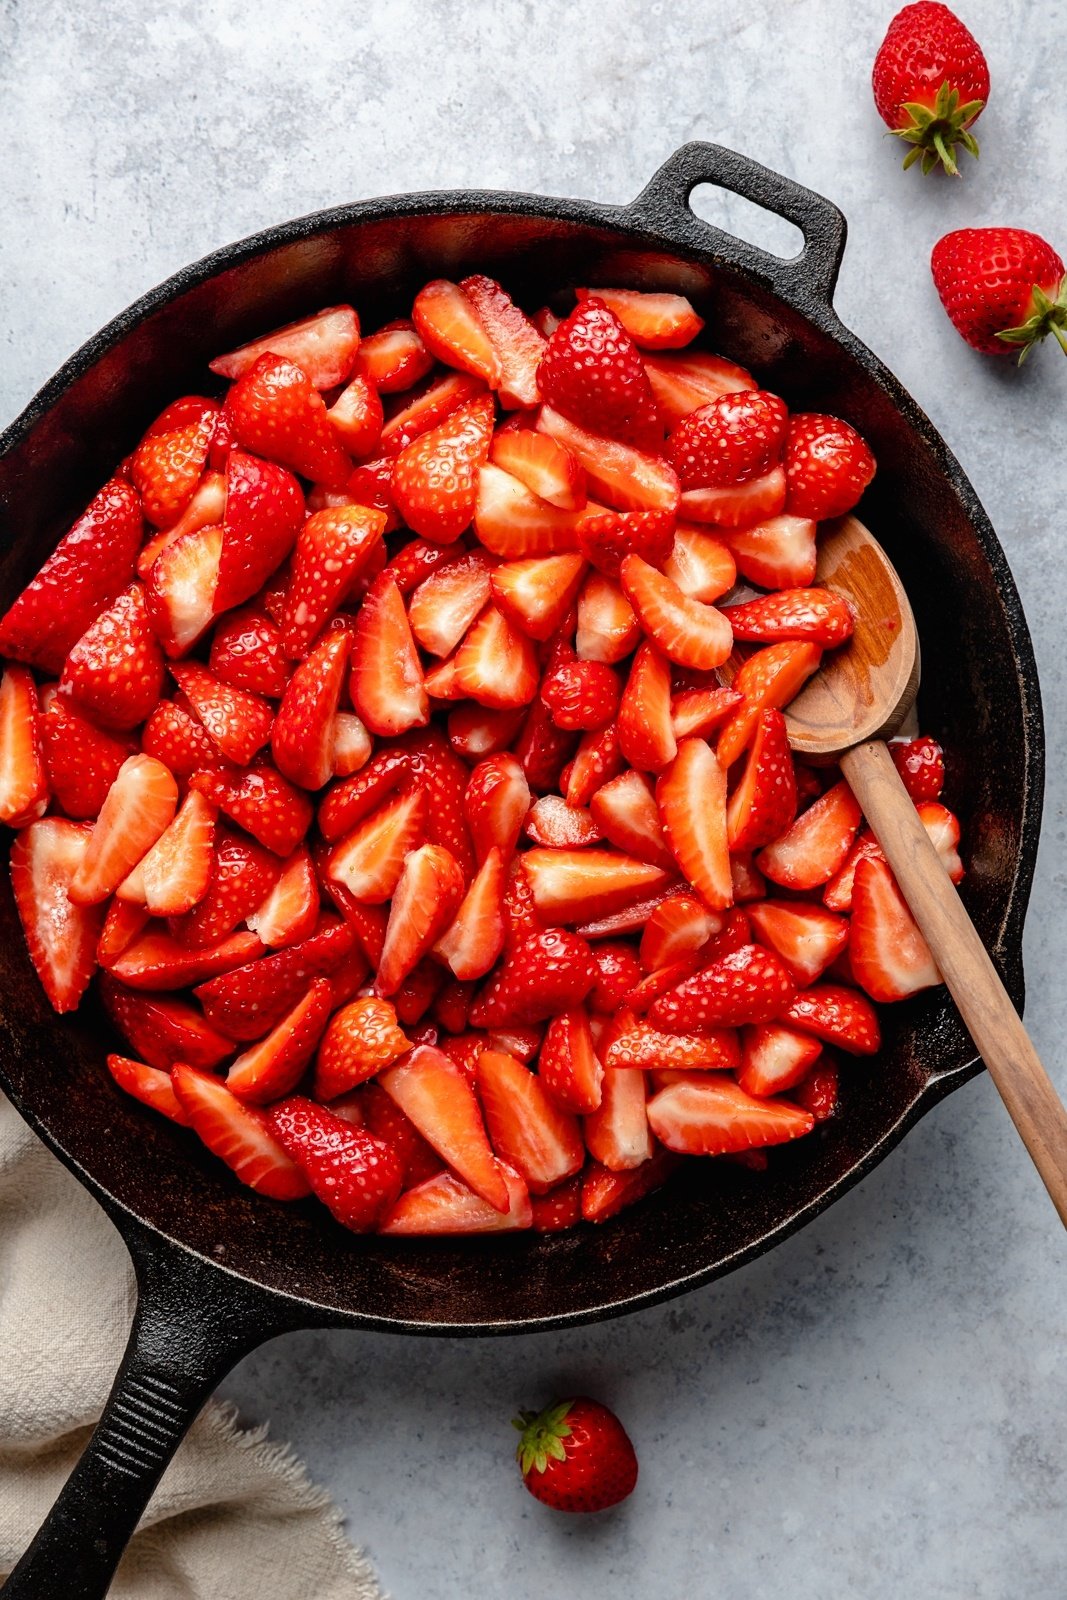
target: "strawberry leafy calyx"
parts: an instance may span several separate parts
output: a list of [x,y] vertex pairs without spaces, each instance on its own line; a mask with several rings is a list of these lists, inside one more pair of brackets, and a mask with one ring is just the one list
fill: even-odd
[[548,1407],[540,1413],[524,1410],[511,1423],[522,1435],[516,1451],[516,1456],[524,1476],[534,1469],[541,1473],[545,1472],[550,1459],[566,1461],[566,1451],[563,1439],[569,1437],[572,1431],[566,1421],[574,1402],[569,1400]]
[[1055,299],[1051,298],[1039,285],[1034,285],[1031,299],[1032,313],[1021,325],[995,333],[995,337],[1009,346],[1021,346],[1017,363],[1021,365],[1035,344],[1040,342],[1051,332],[1067,355],[1067,274],[1060,283]]
[[903,163],[905,170],[921,160],[922,174],[927,174],[940,164],[950,176],[959,176],[954,147],[959,144],[977,160],[979,153],[978,141],[968,128],[984,108],[984,101],[976,98],[961,105],[959,92],[946,80],[939,89],[932,106],[918,102],[905,102],[901,108],[911,120],[890,132],[911,145]]

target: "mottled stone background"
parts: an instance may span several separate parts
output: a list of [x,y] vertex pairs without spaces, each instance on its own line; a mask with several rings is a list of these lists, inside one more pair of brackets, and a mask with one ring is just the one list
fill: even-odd
[[[1030,1027],[1065,1090],[1065,872],[1064,424],[1067,362],[1047,347],[1023,373],[973,357],[945,324],[926,267],[930,244],[948,227],[1007,221],[1039,229],[1066,250],[1064,0],[968,0],[965,13],[989,54],[995,89],[981,128],[983,160],[956,185],[903,173],[869,101],[869,63],[893,6],[880,0],[436,0],[349,0],[176,0],[165,6],[126,0],[0,0],[0,420],[7,421],[82,339],[144,290],[193,257],[274,221],[361,195],[473,184],[626,200],[678,143],[704,137],[735,146],[836,199],[852,226],[837,302],[844,318],[899,374],[964,461],[1007,549],[1036,639],[1050,738],[1046,831],[1027,934]],[[250,1420],[270,1419],[332,1489],[396,1600],[570,1592],[674,1600],[678,1596],[968,1600],[1063,1600],[1067,1261],[1062,1232],[987,1080],[953,1095],[876,1173],[798,1238],[724,1282],[662,1309],[587,1331],[484,1344],[311,1333],[278,1341],[247,1360],[225,1386]],[[626,1510],[586,1523],[550,1517],[525,1494],[509,1461],[514,1406],[585,1387],[618,1406],[639,1447],[642,1482]],[[781,243],[781,231],[724,199],[713,214],[762,242]]]

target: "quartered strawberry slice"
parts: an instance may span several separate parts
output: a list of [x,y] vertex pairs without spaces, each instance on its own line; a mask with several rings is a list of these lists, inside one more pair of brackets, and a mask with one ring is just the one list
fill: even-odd
[[845,600],[828,590],[815,588],[791,588],[727,608],[722,613],[728,618],[736,639],[770,644],[778,640],[809,640],[825,648],[835,648],[850,638],[854,630],[853,616]]
[[[531,638],[541,641],[550,639],[563,622],[577,597],[585,569],[585,559],[578,553],[564,553],[558,555],[515,561],[498,566],[491,574],[491,588],[496,606],[512,623]],[[543,437],[529,433],[534,439]]]
[[739,487],[765,475],[781,460],[789,414],[781,398],[757,388],[719,396],[685,417],[668,437],[665,452],[679,476],[683,491]]
[[451,923],[463,899],[465,886],[462,870],[452,855],[440,845],[426,844],[407,854],[392,898],[384,945],[376,979],[376,991],[382,995],[394,995],[403,982],[428,953]]
[[413,775],[406,751],[394,745],[377,753],[358,773],[331,788],[320,804],[318,818],[320,832],[328,843],[334,843],[348,833]]
[[540,557],[576,549],[578,520],[586,513],[562,509],[539,497],[518,478],[490,461],[480,468],[473,517],[474,530],[480,543],[489,551],[507,560]]
[[43,746],[43,725],[36,686],[32,674],[27,668],[11,664],[4,670],[0,685],[0,822],[13,827],[21,827],[44,814],[48,804],[49,788]]
[[786,589],[812,585],[816,570],[816,524],[814,520],[789,514],[762,516],[750,525],[731,529],[724,535],[734,556],[738,572],[753,583],[767,588]]
[[599,842],[604,838],[604,834],[588,810],[570,806],[561,795],[543,795],[535,802],[528,813],[524,826],[525,835],[536,845],[559,849],[570,849]]
[[587,574],[578,597],[575,649],[579,658],[614,664],[628,656],[641,639],[640,628],[633,610],[617,581],[597,571]]
[[53,1009],[62,1014],[76,1009],[95,970],[97,944],[103,920],[102,907],[76,904],[68,898],[68,891],[82,869],[91,835],[89,825],[58,818],[46,818],[33,823],[19,834],[12,845],[10,860],[12,887],[30,958]]
[[209,365],[212,372],[231,380],[239,379],[262,356],[269,353],[297,364],[317,390],[328,390],[343,382],[351,371],[360,347],[360,323],[356,311],[349,305],[338,305],[286,325],[215,359]]
[[197,661],[173,662],[170,671],[201,722],[224,756],[239,766],[246,766],[270,737],[274,714],[272,707],[262,697],[224,683]]
[[855,989],[833,984],[826,984],[803,991],[780,1017],[781,1022],[806,1032],[849,1053],[861,1055],[874,1055],[880,1047],[881,1039],[877,1015],[870,1001]]
[[798,983],[803,986],[811,985],[834,961],[850,940],[849,923],[818,905],[802,901],[761,900],[748,907],[749,922],[757,940],[777,953]]
[[346,777],[362,769],[370,758],[373,747],[372,737],[360,718],[354,712],[338,711],[333,718],[331,744],[332,776]]
[[235,774],[219,771],[204,770],[194,773],[189,781],[192,788],[197,789],[234,822],[275,854],[287,858],[305,836],[313,818],[312,804],[303,793],[291,785],[269,764],[262,763],[247,772]]
[[[226,508],[226,478],[221,471],[204,472],[192,497],[178,520],[168,527],[156,533],[143,547],[137,559],[136,574],[143,580],[147,580],[150,570],[160,555],[182,536],[208,527],[221,526]],[[218,416],[222,418],[226,414],[219,411]]]
[[795,817],[797,802],[796,779],[784,716],[778,710],[765,710],[760,713],[753,742],[742,777],[729,800],[727,808],[728,841],[731,852],[756,850],[774,840],[787,829]]
[[583,1219],[594,1224],[606,1222],[624,1208],[642,1199],[663,1185],[680,1163],[677,1156],[657,1144],[650,1160],[635,1168],[614,1174],[597,1163],[588,1163],[583,1174],[581,1206]]
[[650,1160],[654,1147],[646,1112],[646,1085],[644,1072],[638,1069],[619,1066],[604,1073],[600,1105],[584,1119],[585,1142],[593,1159],[612,1171],[632,1170]]
[[776,1021],[746,1028],[743,1033],[741,1066],[738,1075],[738,1084],[749,1095],[764,1097],[788,1091],[803,1081],[822,1052],[820,1040]]
[[314,1082],[316,1097],[329,1101],[373,1077],[410,1050],[411,1042],[399,1026],[395,1009],[389,1001],[373,996],[364,996],[354,1000],[331,1018],[318,1050]]
[[587,941],[563,928],[545,928],[508,944],[503,962],[470,1007],[470,1023],[477,1028],[503,1028],[540,1022],[581,1005],[597,980],[598,970]]
[[562,782],[564,769],[576,745],[577,735],[556,727],[543,701],[538,697],[531,706],[514,744],[514,752],[520,761],[531,788],[538,791],[557,790]]
[[497,1211],[451,1172],[442,1172],[407,1190],[379,1222],[378,1231],[386,1235],[449,1235],[480,1234],[529,1228],[533,1220],[529,1193],[521,1178],[509,1168],[501,1166],[500,1170],[508,1191],[508,1206],[505,1212]]
[[710,1028],[692,1034],[663,1032],[642,1017],[624,1010],[618,1017],[604,1055],[605,1065],[609,1070],[619,1068],[658,1070],[666,1068],[685,1071],[732,1070],[738,1066],[741,1057],[737,1034],[733,1030]]
[[280,949],[299,942],[310,935],[318,923],[320,906],[318,883],[311,857],[306,847],[302,845],[297,847],[252,913],[247,915],[247,924],[267,948]]
[[326,1024],[333,1002],[332,988],[329,979],[319,978],[314,981],[288,1014],[262,1039],[240,1054],[230,1066],[226,1079],[227,1088],[245,1103],[267,1104],[291,1092],[302,1077]]
[[732,1027],[769,1021],[783,1015],[796,995],[796,985],[782,961],[772,952],[750,944],[723,956],[689,978],[675,990],[659,998],[650,1009],[650,1021],[667,1031],[686,1031],[707,1026]]
[[491,1143],[499,1159],[518,1171],[532,1194],[542,1194],[580,1170],[586,1155],[580,1126],[573,1115],[561,1110],[550,1098],[539,1078],[508,1054],[487,1049],[479,1054],[476,1064],[477,1087]]
[[315,933],[298,944],[255,960],[251,958],[263,947],[253,934],[233,935],[254,946],[243,963],[199,985],[195,992],[209,1020],[235,1040],[254,1040],[268,1032],[307,989],[310,978],[331,975],[353,948],[356,934],[341,920],[324,917]]
[[220,526],[207,526],[188,531],[169,542],[152,564],[145,581],[145,601],[148,618],[168,657],[180,657],[192,648],[210,625],[216,613],[215,604],[224,533]]
[[138,1101],[180,1125],[189,1126],[189,1120],[175,1093],[169,1072],[127,1057],[112,1053],[106,1057],[107,1068],[118,1086]]
[[257,593],[290,553],[304,519],[304,501],[298,482],[285,467],[234,448],[228,457],[226,472],[226,498],[222,548],[215,594],[215,611],[220,613],[248,600]]
[[403,545],[387,563],[383,571],[393,578],[402,594],[408,594],[438,569],[455,561],[456,553],[452,548],[416,538]]
[[400,794],[388,799],[376,810],[356,824],[352,832],[338,843],[330,854],[325,871],[329,881],[343,886],[354,899],[371,904],[381,904],[391,899],[401,874],[405,856],[424,842],[427,808],[426,794],[422,789],[406,786]]
[[668,428],[673,428],[687,415],[721,395],[757,388],[755,381],[745,369],[721,357],[705,351],[690,351],[682,355],[647,354],[644,358],[644,364],[660,414]]
[[259,356],[230,389],[226,404],[236,441],[241,447],[321,484],[343,487],[351,471],[351,463],[330,423],[323,400],[301,367],[284,357],[269,352]]
[[371,733],[393,736],[412,727],[425,725],[430,715],[422,668],[400,592],[394,579],[382,577],[364,600],[358,616],[352,650],[351,694],[354,707]]
[[431,370],[434,360],[411,321],[398,318],[363,339],[359,351],[359,366],[379,394],[393,394],[410,388]]
[[526,316],[496,281],[482,274],[462,279],[460,287],[487,333],[498,364],[498,377],[495,385],[502,405],[508,408],[532,407],[539,403],[538,368],[545,349],[545,340]]
[[334,631],[326,634],[296,667],[286,687],[270,732],[272,754],[279,771],[294,784],[309,790],[322,788],[333,775],[335,721],[345,683],[351,640],[348,631]]
[[83,713],[112,728],[126,730],[143,721],[159,700],[164,670],[163,654],[147,619],[143,589],[136,582],[123,592],[108,609],[101,613],[72,647],[64,664],[59,693],[70,697]]
[[384,420],[384,411],[379,394],[363,371],[358,369],[359,364],[346,386],[327,411],[328,418],[346,452],[355,459],[364,459],[373,455],[379,449]]
[[291,579],[286,595],[282,626],[285,654],[292,658],[301,658],[344,601],[354,581],[381,540],[386,520],[383,513],[367,506],[347,505],[312,513],[299,533],[294,553]]
[[580,550],[598,571],[611,578],[619,578],[623,559],[632,554],[640,557],[654,567],[661,567],[670,557],[675,541],[675,518],[673,512],[666,509],[621,511],[595,510],[589,507],[579,521],[577,536]]
[[529,427],[513,428],[509,426],[496,430],[490,450],[490,461],[522,482],[532,494],[563,510],[580,510],[586,505],[586,474],[576,458],[554,439]]
[[483,552],[476,550],[456,555],[428,576],[415,588],[408,605],[408,619],[414,636],[422,648],[439,657],[447,656],[459,643],[490,598],[492,562]]
[[640,357],[622,323],[605,302],[594,296],[582,300],[549,337],[537,374],[541,397],[565,417],[607,437],[653,448],[662,436],[650,385]]
[[434,954],[446,963],[456,978],[466,983],[484,976],[500,956],[504,947],[506,930],[503,903],[505,880],[504,859],[496,846],[489,849],[454,918],[434,946]]
[[264,610],[250,606],[232,612],[220,619],[214,631],[208,665],[216,677],[226,684],[274,699],[281,698],[292,668],[283,651],[281,629]]
[[566,1111],[584,1115],[594,1112],[601,1103],[604,1069],[594,1047],[589,1018],[585,1010],[576,1008],[553,1017],[549,1024],[538,1062],[539,1079],[556,1106]]
[[[58,694],[56,687],[47,687],[41,693],[40,735],[48,785],[57,803],[66,814],[75,818],[96,818],[123,762],[137,748],[132,739],[104,731],[82,715],[70,700]],[[158,751],[150,749],[146,753],[159,755]]]
[[235,834],[221,826],[216,826],[207,890],[193,909],[171,925],[171,931],[182,942],[194,948],[203,948],[216,944],[261,906],[278,880],[280,868],[278,858],[247,836]]
[[412,320],[427,349],[442,362],[481,379],[491,388],[499,387],[501,379],[501,366],[485,325],[472,302],[458,285],[445,279],[435,279],[426,284],[416,296],[412,311]]
[[605,728],[586,733],[580,742],[570,767],[564,791],[567,805],[577,808],[588,807],[596,791],[622,772],[623,764],[616,727],[612,724]]
[[640,961],[646,972],[651,972],[687,958],[697,956],[712,936],[720,931],[724,920],[693,894],[679,892],[660,903],[649,917],[640,941]]
[[722,728],[716,747],[718,759],[724,768],[730,767],[749,745],[756,732],[761,712],[767,709],[781,709],[788,705],[819,665],[822,653],[819,647],[809,642],[784,642],[768,646],[747,658],[730,686],[742,696],[742,701]]
[[575,291],[579,302],[594,298],[605,304],[616,317],[637,346],[644,350],[671,350],[685,347],[705,325],[687,298],[677,294],[619,289],[590,289],[580,288]]
[[603,663],[566,659],[549,668],[542,678],[540,691],[542,700],[556,726],[566,731],[581,732],[600,729],[612,723],[618,710],[621,688],[618,674]]
[[660,572],[635,554],[624,557],[620,570],[622,586],[645,631],[668,658],[682,666],[705,670],[719,666],[727,659],[733,646],[732,630],[723,613],[686,595],[666,574]]
[[68,888],[73,904],[88,905],[100,903],[112,893],[162,834],[174,817],[178,800],[177,784],[168,770],[157,759],[141,754],[129,757],[122,765],[96,820],[78,868]]
[[179,519],[194,494],[206,464],[220,408],[216,402],[197,396],[189,396],[170,403],[148,430],[130,459],[130,477],[140,494],[143,511],[148,521],[157,527],[168,528]]
[[493,399],[483,395],[472,399],[433,428],[405,447],[397,457],[391,484],[393,499],[406,525],[426,539],[444,544],[454,542],[472,522],[478,490],[479,470],[488,460],[494,417]]
[[707,603],[713,602],[732,588],[736,578],[736,561],[728,545],[702,529],[679,525],[675,530],[671,552],[663,563],[656,563],[684,594],[695,600]]
[[531,1196],[532,1227],[535,1232],[548,1233],[564,1231],[576,1225],[582,1220],[581,1199],[583,1177],[580,1172],[541,1196]]
[[886,862],[874,858],[860,859],[855,873],[849,941],[850,968],[858,984],[877,1002],[901,1001],[918,991],[944,982],[928,947]]
[[523,859],[538,914],[548,924],[574,924],[626,908],[667,884],[671,875],[662,868],[614,851],[594,848],[571,850],[544,849],[536,847],[527,851]]
[[694,522],[713,525],[722,530],[746,529],[764,519],[775,517],[784,510],[786,495],[785,471],[781,466],[774,466],[760,476],[741,483],[724,486],[710,486],[683,490],[679,504],[679,516]]
[[688,738],[678,746],[678,754],[657,783],[656,798],[668,842],[682,872],[712,910],[720,910],[732,905],[733,894],[727,840],[726,773],[708,744],[699,738]]
[[381,1073],[378,1081],[452,1170],[493,1208],[502,1213],[509,1209],[510,1193],[499,1164],[492,1151],[475,1093],[464,1074],[448,1056],[432,1046],[419,1046],[405,1060]]
[[644,641],[637,649],[620,704],[617,724],[620,747],[625,758],[636,769],[659,773],[675,759],[678,749],[672,725],[670,668],[666,659],[652,642]]
[[[386,460],[394,458],[415,439],[436,426],[466,402],[485,393],[485,383],[469,374],[454,371],[429,380],[412,395],[404,395],[388,417],[382,431],[381,449]],[[380,465],[375,475],[380,490],[383,480],[384,468]],[[355,486],[361,469],[357,468],[349,482],[350,489]]]
[[683,690],[673,696],[671,702],[671,723],[676,739],[680,740],[691,735],[705,737],[719,727],[741,702],[742,696],[733,688],[717,687],[713,688]]
[[504,709],[529,704],[537,690],[538,666],[534,644],[525,634],[519,631],[495,605],[488,605],[468,632],[457,652],[455,660],[456,680],[460,694],[492,709]]
[[215,1068],[235,1051],[233,1042],[209,1023],[198,1009],[181,999],[131,990],[106,973],[101,976],[100,992],[103,1003],[114,1025],[138,1054],[154,1067],[168,1071],[179,1061],[207,1070]]
[[848,855],[862,819],[859,805],[845,781],[841,780],[804,811],[783,835],[759,852],[757,863],[761,872],[774,882],[792,890],[808,891],[824,883],[838,871]]
[[107,971],[133,941],[143,933],[151,919],[146,906],[119,899],[114,897],[108,905],[103,925],[97,945],[97,962]]
[[293,1201],[310,1193],[310,1186],[304,1172],[289,1156],[271,1130],[264,1112],[241,1103],[220,1079],[181,1062],[172,1070],[172,1086],[189,1122],[204,1144],[230,1167],[242,1182],[270,1198]]
[[214,946],[198,949],[188,947],[167,934],[155,931],[150,923],[144,934],[132,941],[113,963],[110,970],[115,979],[132,989],[170,991],[208,980],[251,961],[262,953],[263,948],[256,936],[247,931],[234,932]]
[[590,802],[590,815],[600,831],[616,847],[629,855],[673,874],[676,870],[676,863],[665,837],[651,782],[644,774],[631,769],[615,777],[597,789]]
[[0,654],[58,675],[71,648],[131,580],[143,530],[143,520],[139,499],[132,485],[117,477],[102,488],[0,621]]
[[662,456],[649,454],[617,439],[603,437],[578,424],[547,404],[541,407],[537,426],[570,451],[585,469],[589,488],[609,506],[621,511],[659,510],[677,515],[681,493],[676,474]]
[[[190,791],[173,820],[138,864],[137,871],[143,885],[144,903],[151,915],[160,917],[179,916],[191,910],[205,895],[210,882],[213,860],[213,843],[216,813],[213,807],[197,791]],[[123,884],[118,891],[121,897]]]
[[312,1190],[340,1224],[359,1234],[373,1229],[398,1198],[404,1174],[403,1163],[391,1146],[362,1128],[303,1097],[294,1096],[273,1107],[268,1117],[269,1127],[306,1176]]
[[686,1155],[720,1155],[787,1142],[811,1132],[815,1122],[811,1114],[785,1101],[752,1097],[729,1078],[709,1074],[699,1082],[679,1082],[661,1090],[648,1102],[648,1119],[654,1134],[667,1148]]

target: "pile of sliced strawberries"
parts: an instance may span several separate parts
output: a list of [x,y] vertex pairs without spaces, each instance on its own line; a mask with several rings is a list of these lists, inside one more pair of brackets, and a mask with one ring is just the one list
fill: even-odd
[[[147,1105],[191,1130],[246,1183],[278,1201],[315,1194],[346,1227],[396,1234],[559,1228],[605,1219],[659,1185],[683,1156],[727,1155],[762,1166],[764,1148],[806,1135],[837,1107],[839,1052],[872,1056],[880,1046],[876,1009],[940,978],[847,784],[793,760],[781,710],[854,627],[846,605],[814,584],[818,521],[848,512],[875,472],[869,448],[844,421],[789,411],[739,366],[690,345],[703,323],[681,296],[583,288],[570,315],[524,314],[495,281],[429,282],[405,319],[363,338],[355,310],[338,305],[217,359],[225,399],[185,396],[166,407],[0,622],[0,819],[16,830],[10,870],[30,955],[54,1009],[74,1010],[97,970],[101,1000],[132,1053],[107,1058],[116,1082]],[[926,738],[896,745],[898,765],[951,874],[960,877],[957,820],[938,802],[944,773],[939,746]]]

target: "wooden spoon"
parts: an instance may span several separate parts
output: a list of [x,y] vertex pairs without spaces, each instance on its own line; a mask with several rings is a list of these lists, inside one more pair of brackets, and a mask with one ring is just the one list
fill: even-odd
[[797,753],[816,760],[837,759],[877,839],[967,1027],[1065,1226],[1067,1222],[1067,1111],[1060,1100],[896,770],[884,740],[898,730],[913,705],[920,677],[919,645],[913,615],[901,581],[880,545],[858,520],[848,516],[832,526],[821,543],[816,582],[845,596],[854,611],[856,626],[852,641],[830,656],[785,711],[790,741]]

